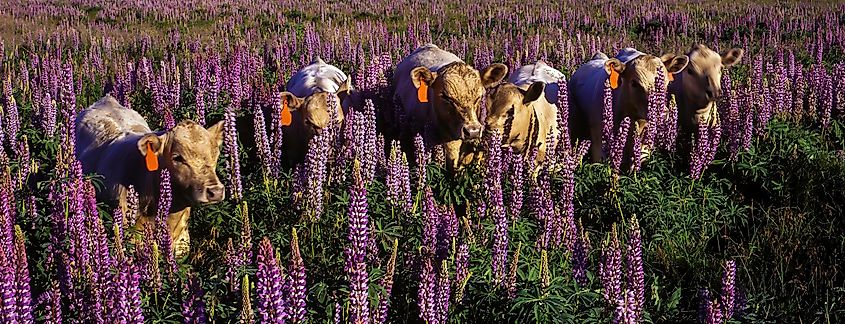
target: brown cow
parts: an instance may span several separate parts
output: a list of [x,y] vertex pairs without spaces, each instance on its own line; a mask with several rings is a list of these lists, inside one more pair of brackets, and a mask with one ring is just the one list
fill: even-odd
[[559,137],[557,126],[557,107],[549,101],[556,101],[558,96],[557,81],[563,78],[563,74],[541,61],[534,64],[523,66],[512,75],[508,83],[504,83],[491,90],[488,96],[488,112],[485,131],[497,130],[503,132],[509,128],[509,133],[504,135],[503,146],[511,148],[520,153],[526,153],[533,147],[538,147],[537,161],[543,161],[549,136]]
[[667,54],[658,57],[640,52],[632,48],[625,48],[620,51],[615,58],[608,58],[604,53],[598,53],[589,61],[579,67],[571,77],[568,83],[571,104],[570,106],[574,138],[591,139],[591,161],[596,162],[603,160],[602,140],[604,97],[605,84],[612,72],[619,73],[618,88],[612,91],[613,122],[615,127],[627,116],[634,122],[636,134],[641,135],[648,124],[648,94],[655,90],[655,80],[658,68],[663,68],[675,76],[687,66],[689,60],[686,55]]
[[744,50],[737,48],[730,49],[725,54],[721,55],[701,44],[693,46],[687,54],[690,60],[689,66],[682,73],[678,74],[675,80],[669,84],[669,92],[675,95],[678,108],[678,116],[681,128],[685,133],[696,132],[700,117],[709,123],[718,123],[717,119],[710,119],[715,115],[710,112],[716,106],[716,100],[720,98],[722,94],[721,80],[723,68],[733,66],[743,58]]
[[454,55],[432,44],[427,44],[420,47],[399,63],[394,74],[393,82],[395,89],[394,99],[402,105],[405,116],[411,120],[411,130],[407,133],[412,139],[415,134],[421,133],[427,124],[431,132],[426,134],[431,144],[444,144],[447,166],[454,171],[469,163],[476,157],[471,153],[479,147],[483,126],[478,116],[484,91],[500,82],[507,75],[507,66],[498,63],[492,64],[480,72],[464,62]]
[[223,137],[223,123],[219,122],[207,129],[192,121],[183,121],[169,131],[152,132],[143,117],[133,110],[123,107],[111,95],[107,95],[80,113],[76,119],[76,155],[86,173],[96,173],[103,176],[105,188],[98,195],[101,201],[117,201],[125,209],[127,188],[131,185],[138,191],[140,204],[137,227],[152,220],[156,215],[160,177],[159,171],[149,172],[145,165],[148,146],[162,167],[170,171],[172,182],[172,202],[167,222],[176,255],[184,255],[187,251],[189,237],[187,227],[191,205],[217,203],[225,198],[225,188],[219,180],[215,170]]

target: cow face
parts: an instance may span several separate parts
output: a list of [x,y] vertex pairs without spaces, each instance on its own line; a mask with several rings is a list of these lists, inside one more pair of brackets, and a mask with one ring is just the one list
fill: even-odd
[[[617,58],[609,59],[605,64],[605,69],[609,76],[612,71],[619,73],[621,81],[619,86],[620,96],[622,100],[622,117],[631,117],[631,120],[636,122],[637,126],[635,129],[639,135],[644,131],[648,123],[648,96],[655,90],[655,81],[659,68],[669,73],[677,74],[687,66],[689,60],[686,55],[665,54],[659,58],[651,55],[643,55],[631,60],[626,64],[622,64]],[[662,90],[667,86],[667,82]]]
[[[300,98],[295,96],[289,92],[282,92],[281,96],[283,100],[287,100],[289,109],[293,112],[298,112],[301,117],[301,121],[308,133],[315,134],[331,125],[331,111],[328,102],[328,96],[332,94],[325,92],[317,92],[304,98]],[[337,112],[339,120],[343,117],[341,112]],[[343,91],[344,99],[348,91]],[[340,104],[336,97],[336,105]]]
[[693,47],[688,55],[690,63],[681,75],[681,87],[684,99],[684,111],[680,114],[687,117],[693,125],[697,125],[698,117],[697,111],[710,107],[722,96],[721,80],[723,68],[732,66],[739,62],[744,54],[744,50],[737,48],[730,49],[722,56],[704,45],[700,44]]
[[534,82],[527,90],[523,90],[516,86],[510,83],[502,84],[491,91],[487,99],[488,105],[488,111],[485,131],[498,131],[503,133],[510,120],[511,133],[527,133],[530,126],[531,118],[533,111],[532,104],[544,95],[545,82]]
[[480,139],[483,129],[478,117],[482,97],[486,88],[490,88],[500,82],[508,72],[505,65],[496,63],[491,65],[480,72],[462,62],[454,62],[443,67],[437,72],[431,72],[427,67],[418,67],[410,71],[414,86],[418,89],[424,84],[428,87],[429,99],[437,120],[442,123],[435,126],[442,133],[448,134],[448,138],[474,142]]
[[225,189],[215,172],[223,138],[223,125],[222,121],[207,129],[192,121],[183,121],[171,130],[161,135],[151,134],[144,135],[138,142],[138,148],[145,157],[147,153],[147,144],[151,147],[153,153],[157,155],[163,166],[169,170],[171,175],[174,197],[180,196],[190,202],[200,204],[215,203],[221,201],[225,198]]

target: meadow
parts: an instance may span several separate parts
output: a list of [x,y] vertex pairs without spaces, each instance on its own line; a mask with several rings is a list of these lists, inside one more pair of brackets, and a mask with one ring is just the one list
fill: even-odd
[[[593,1],[417,1],[164,0],[160,1],[21,0],[0,2],[0,146],[0,323],[43,323],[344,323],[840,323],[845,315],[845,5],[829,1],[640,1],[636,3]],[[562,137],[543,163],[498,147],[496,135],[486,139],[487,158],[454,175],[444,167],[442,152],[417,138],[414,155],[407,155],[380,133],[394,107],[391,79],[394,66],[417,47],[431,41],[480,69],[498,61],[513,69],[541,60],[569,75],[598,50],[611,55],[628,46],[653,54],[684,53],[699,42],[721,52],[736,46],[745,50],[744,59],[724,72],[718,111],[722,122],[668,142],[635,169],[616,162],[588,163],[585,143]],[[188,118],[208,127],[223,119],[226,132],[217,171],[227,190],[224,202],[192,208],[190,253],[177,259],[161,224],[134,229],[136,202],[127,213],[95,198],[103,177],[83,173],[75,154],[75,115],[102,97],[107,83],[119,103],[144,115],[153,129],[168,129]],[[280,95],[289,77],[317,56],[345,70],[362,99],[344,121],[312,140],[304,163],[288,168],[283,162]],[[168,190],[160,190],[157,209],[165,215],[173,198]],[[170,176],[162,172],[163,189],[169,187]],[[569,103],[564,99],[557,103],[563,115]]]

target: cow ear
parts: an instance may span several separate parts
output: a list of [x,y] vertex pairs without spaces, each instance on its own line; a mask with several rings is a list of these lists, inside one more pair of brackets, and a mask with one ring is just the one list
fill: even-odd
[[689,61],[689,57],[686,55],[665,54],[660,58],[664,66],[668,72],[674,74],[681,72],[688,65]]
[[740,48],[735,48],[728,50],[722,57],[722,65],[725,67],[729,67],[734,65],[739,62],[742,58],[744,54],[744,50]]
[[340,85],[336,93],[340,102],[344,102],[347,97],[349,97],[350,94],[352,90],[351,82],[351,78],[347,78],[346,81],[341,84]]
[[210,137],[213,143],[216,143],[217,147],[221,145],[223,141],[224,121],[220,120],[222,121],[219,121],[215,124],[207,129],[210,135]]
[[624,70],[625,70],[626,66],[619,60],[615,58],[611,58],[606,61],[604,66],[605,70],[605,72],[609,75],[611,75],[611,72],[614,71],[619,74],[621,75]]
[[544,94],[545,84],[546,83],[538,81],[531,84],[527,91],[524,92],[523,104],[528,104],[537,100]]
[[508,68],[506,65],[499,63],[494,63],[489,66],[482,71],[481,70],[480,76],[482,84],[485,88],[490,88],[494,86],[504,79],[508,72]]
[[150,150],[157,156],[161,155],[163,152],[167,136],[167,134],[158,135],[153,133],[149,133],[144,135],[138,140],[137,145],[138,149],[142,156],[146,156],[148,152],[148,144]]
[[413,69],[410,74],[413,84],[416,89],[420,88],[422,81],[428,86],[432,84],[437,75],[436,73],[431,71],[426,67],[421,66]]
[[295,111],[299,109],[304,103],[304,99],[302,98],[297,97],[291,93],[286,91],[281,93],[281,98],[283,102],[286,100],[288,104],[288,107],[290,111]]

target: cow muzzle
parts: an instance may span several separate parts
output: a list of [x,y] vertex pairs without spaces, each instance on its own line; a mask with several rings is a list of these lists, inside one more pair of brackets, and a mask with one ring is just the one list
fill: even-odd
[[475,123],[473,124],[468,124],[462,127],[462,139],[467,140],[471,140],[480,139],[483,128],[482,124]]
[[218,182],[217,184],[206,186],[201,196],[205,199],[201,199],[197,202],[204,203],[214,203],[222,201],[225,197],[225,188],[222,184]]

